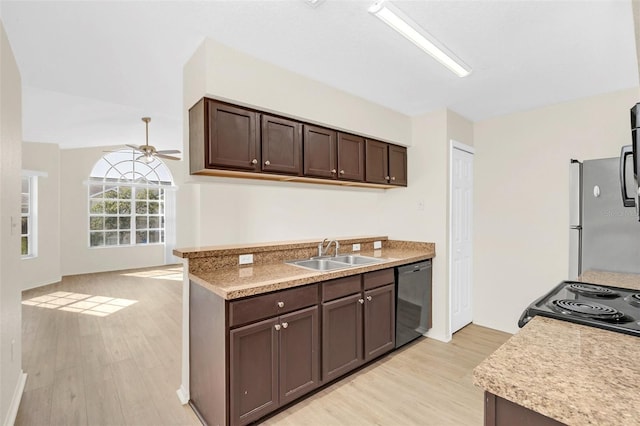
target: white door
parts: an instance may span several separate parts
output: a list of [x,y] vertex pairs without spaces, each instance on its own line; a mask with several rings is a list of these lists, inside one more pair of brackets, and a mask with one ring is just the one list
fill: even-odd
[[472,321],[472,262],[473,178],[473,153],[453,145],[451,152],[451,186],[450,257],[450,317],[451,333],[454,333]]

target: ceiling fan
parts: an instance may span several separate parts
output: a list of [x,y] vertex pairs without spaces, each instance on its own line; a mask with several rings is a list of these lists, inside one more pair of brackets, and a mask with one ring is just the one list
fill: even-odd
[[146,132],[146,142],[144,145],[136,146],[137,145],[126,144],[126,146],[142,154],[135,159],[144,161],[148,163],[152,161],[154,157],[173,160],[180,160],[180,158],[167,154],[178,154],[182,152],[178,150],[162,150],[158,151],[154,146],[148,144],[148,137],[149,133],[148,129],[151,118],[149,117],[143,117],[141,120],[145,122]]

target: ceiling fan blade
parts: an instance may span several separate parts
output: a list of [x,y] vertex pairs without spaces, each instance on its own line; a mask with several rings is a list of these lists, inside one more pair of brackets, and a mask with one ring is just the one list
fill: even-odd
[[126,146],[135,150],[135,151],[142,152],[139,146],[128,144],[124,145]]
[[179,154],[182,152],[178,150],[158,150],[160,151],[156,151],[156,153],[163,154]]
[[162,154],[161,154],[157,152],[154,155],[161,158],[175,160],[181,160],[181,158],[173,156]]

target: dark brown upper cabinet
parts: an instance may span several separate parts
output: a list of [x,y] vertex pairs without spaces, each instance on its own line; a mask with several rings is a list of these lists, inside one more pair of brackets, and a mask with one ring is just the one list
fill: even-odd
[[[218,168],[247,171],[261,171],[259,145],[260,137],[258,123],[258,113],[251,110],[205,98],[190,110],[190,150],[191,172],[198,171],[205,168]],[[204,162],[198,158],[203,158]]]
[[407,177],[407,148],[389,144],[389,171],[390,181],[391,185],[406,186],[408,182]]
[[407,186],[407,152],[405,147],[395,145],[368,139],[366,142],[366,182],[373,183],[388,184],[400,186]]
[[295,175],[302,175],[302,123],[286,119],[263,114],[261,119],[262,139],[261,137],[262,159],[262,171]]
[[336,132],[325,128],[308,125],[304,125],[304,175],[314,177],[329,178],[333,179],[337,178]]
[[339,132],[337,139],[337,152],[338,174],[338,179],[345,180],[360,181],[364,181],[365,175],[365,140],[361,137],[349,134]]

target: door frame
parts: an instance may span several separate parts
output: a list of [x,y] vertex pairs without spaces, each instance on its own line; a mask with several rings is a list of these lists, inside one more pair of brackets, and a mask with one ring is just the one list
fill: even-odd
[[452,246],[453,234],[452,218],[453,208],[453,154],[454,150],[460,150],[468,153],[475,157],[475,150],[473,147],[457,141],[453,139],[450,139],[449,150],[449,170],[448,193],[449,202],[448,203],[448,247],[447,251],[448,259],[447,263],[448,273],[447,279],[448,287],[448,313],[446,335],[449,342],[452,338],[452,296],[451,281],[453,266],[453,250]]

